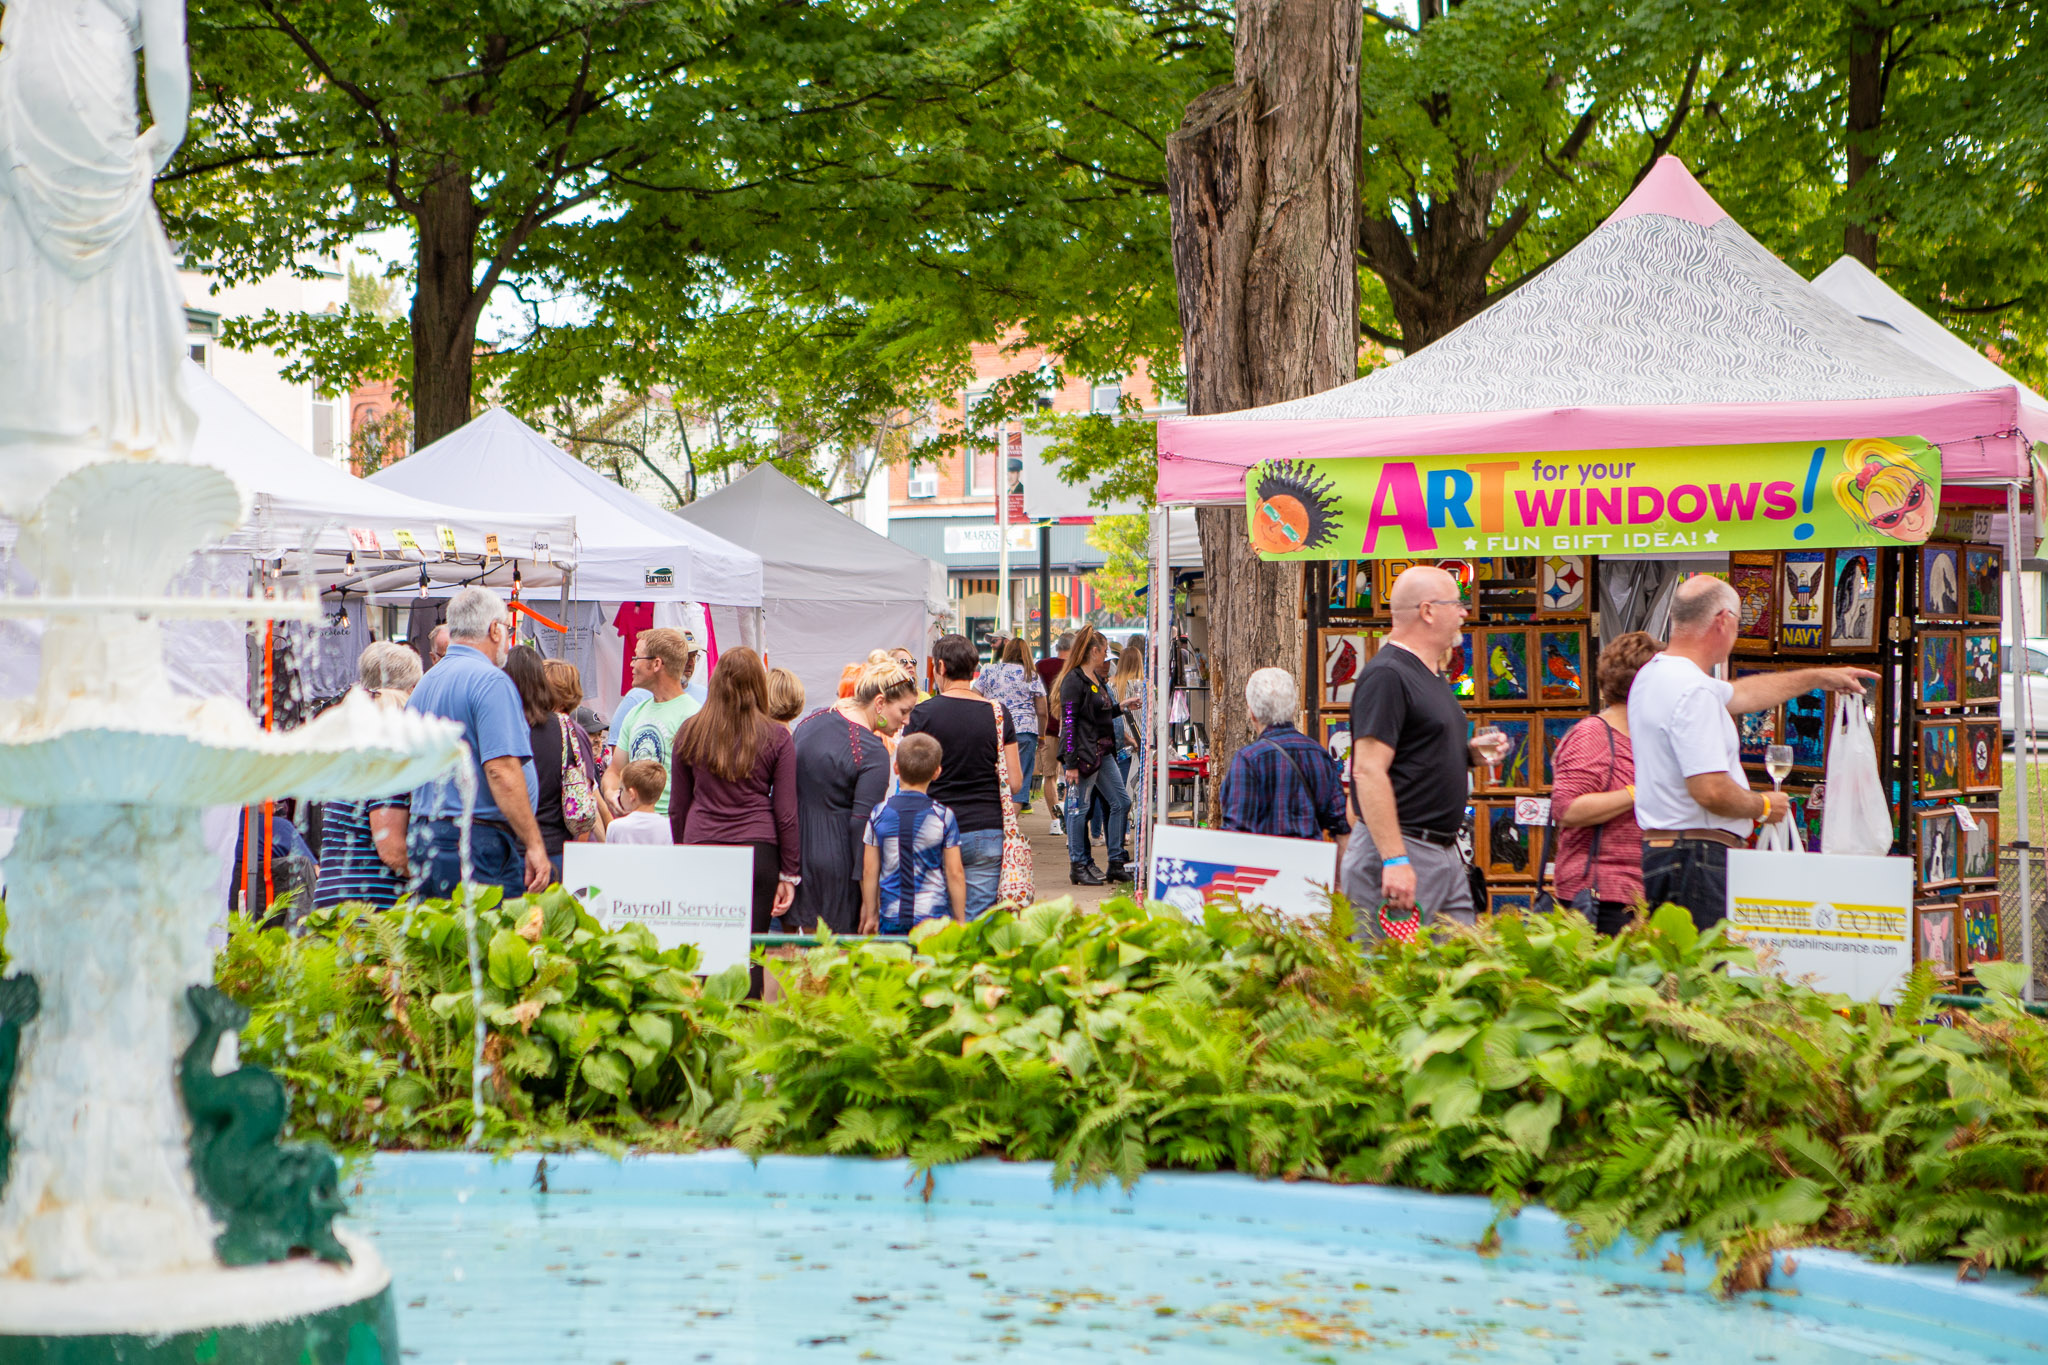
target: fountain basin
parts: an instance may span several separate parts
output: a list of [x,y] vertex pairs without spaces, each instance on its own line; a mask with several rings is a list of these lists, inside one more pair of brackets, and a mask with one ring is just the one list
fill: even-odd
[[0,804],[36,807],[64,804],[194,806],[255,804],[285,792],[312,799],[356,799],[407,790],[446,772],[457,756],[462,731],[456,723],[412,712],[390,710],[354,693],[311,723],[290,731],[263,731],[245,707],[227,697],[197,701],[169,698],[145,717],[104,702],[74,701],[54,725],[38,721],[34,702],[0,702]]
[[753,1360],[1065,1359],[1135,1350],[1174,1360],[1326,1359],[1622,1362],[1792,1360],[1803,1362],[2048,1360],[2048,1306],[2013,1276],[1957,1285],[1951,1270],[1878,1266],[1840,1252],[1800,1251],[1774,1265],[1769,1291],[1720,1302],[1708,1294],[1712,1265],[1671,1238],[1579,1259],[1564,1219],[1538,1208],[1499,1222],[1499,1253],[1476,1254],[1496,1212],[1485,1200],[1371,1187],[1262,1182],[1238,1175],[1149,1174],[1133,1188],[1054,1189],[1047,1164],[976,1161],[918,1176],[906,1162],[772,1156],[756,1164],[727,1151],[688,1157],[549,1157],[542,1194],[531,1155],[500,1163],[467,1154],[381,1154],[353,1187],[357,1224],[380,1242],[405,1286],[399,1314],[407,1350],[439,1362]]

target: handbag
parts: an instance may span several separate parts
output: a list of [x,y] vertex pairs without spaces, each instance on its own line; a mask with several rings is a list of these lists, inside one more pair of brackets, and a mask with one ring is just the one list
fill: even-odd
[[557,712],[562,750],[561,807],[564,824],[574,839],[581,839],[595,830],[598,820],[596,797],[592,784],[569,733],[569,718]]
[[[1604,823],[1595,826],[1586,859],[1587,885],[1571,899],[1570,908],[1591,922],[1597,923],[1598,901],[1594,872],[1605,827]],[[1554,896],[1545,889],[1544,882],[1548,867],[1548,863],[1540,863],[1537,890],[1532,902],[1535,912],[1545,914],[1554,913],[1558,908]],[[1601,723],[1606,733],[1610,754],[1610,765],[1602,790],[1611,791],[1618,759],[1613,727],[1603,719]]]
[[991,703],[991,710],[996,729],[996,773],[1002,816],[1003,846],[996,899],[1021,908],[1030,904],[1035,894],[1034,864],[1028,838],[1022,834],[1002,762],[1003,744],[1002,737],[1003,713],[999,703]]

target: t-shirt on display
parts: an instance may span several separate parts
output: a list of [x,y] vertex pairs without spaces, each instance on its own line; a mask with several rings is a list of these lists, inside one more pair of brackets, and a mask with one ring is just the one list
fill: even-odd
[[1630,689],[1628,711],[1636,785],[1635,812],[1637,824],[1646,831],[1712,828],[1747,837],[1754,822],[1710,814],[1690,795],[1685,778],[1723,771],[1746,791],[1750,785],[1741,763],[1738,730],[1727,706],[1734,690],[1729,682],[1712,678],[1688,659],[1666,653],[1654,656],[1638,673]]

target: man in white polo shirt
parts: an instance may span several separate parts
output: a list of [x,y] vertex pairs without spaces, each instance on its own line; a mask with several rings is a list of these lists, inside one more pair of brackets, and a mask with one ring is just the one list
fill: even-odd
[[1679,585],[1671,604],[1671,642],[1639,671],[1629,691],[1628,718],[1635,765],[1635,818],[1643,832],[1644,899],[1652,909],[1668,902],[1684,906],[1702,931],[1726,917],[1727,849],[1741,846],[1758,822],[1774,823],[1790,816],[1789,799],[1781,793],[1752,793],[1741,762],[1735,715],[1764,710],[1816,688],[1862,694],[1862,681],[1877,675],[1859,668],[1813,668],[1751,675],[1730,683],[1711,676],[1712,670],[1726,664],[1736,636],[1740,605],[1736,590],[1720,578],[1700,574]]

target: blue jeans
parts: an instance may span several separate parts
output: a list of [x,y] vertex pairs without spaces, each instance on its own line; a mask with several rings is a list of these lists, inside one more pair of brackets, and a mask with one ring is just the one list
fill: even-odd
[[1036,733],[1019,732],[1016,737],[1021,785],[1012,792],[1014,800],[1021,804],[1028,801],[1032,783],[1039,737]]
[[965,875],[965,910],[969,918],[977,918],[985,912],[996,902],[1000,878],[1003,849],[1003,832],[1000,827],[992,830],[963,831],[960,835],[960,849]]
[[1089,861],[1087,816],[1093,798],[1099,793],[1107,806],[1105,852],[1108,864],[1115,866],[1128,862],[1125,838],[1130,803],[1123,772],[1111,755],[1104,755],[1096,770],[1068,783],[1065,823],[1071,862],[1076,864]]
[[[411,822],[408,832],[409,857],[420,881],[417,893],[420,898],[448,898],[461,880],[459,823],[453,819],[431,819]],[[480,885],[500,885],[508,899],[525,894],[524,854],[521,847],[510,832],[477,823],[471,831],[471,880]]]

